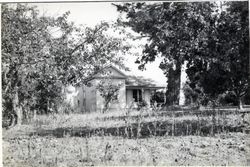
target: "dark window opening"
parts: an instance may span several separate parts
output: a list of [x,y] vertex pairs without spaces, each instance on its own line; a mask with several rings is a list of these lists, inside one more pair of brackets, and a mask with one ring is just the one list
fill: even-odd
[[139,89],[134,89],[133,92],[133,97],[135,102],[142,102],[142,91]]
[[133,98],[136,103],[137,101],[137,90],[133,90]]

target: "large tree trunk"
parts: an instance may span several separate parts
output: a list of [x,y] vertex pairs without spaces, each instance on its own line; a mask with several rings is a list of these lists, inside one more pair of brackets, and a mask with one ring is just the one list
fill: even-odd
[[188,63],[184,62],[186,63],[182,64],[180,68],[181,68],[180,75],[180,85],[179,92],[180,90],[179,95],[179,105],[181,106],[185,105],[185,97],[184,90],[184,86],[186,82],[186,75],[187,77],[186,70],[186,64]]
[[178,105],[179,103],[180,87],[181,67],[181,63],[179,62],[177,62],[174,69],[174,67],[169,68],[168,79],[167,83],[168,82],[166,94],[166,104],[171,105]]

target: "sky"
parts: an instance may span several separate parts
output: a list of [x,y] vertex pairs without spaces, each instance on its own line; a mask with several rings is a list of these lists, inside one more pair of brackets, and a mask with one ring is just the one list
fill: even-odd
[[[69,20],[77,24],[81,24],[92,27],[101,22],[101,21],[105,21],[109,22],[116,21],[119,15],[119,12],[117,12],[115,6],[108,2],[86,2],[82,3],[41,3],[35,4],[41,12],[46,15],[55,16],[59,16],[66,12],[66,11],[70,11]],[[142,71],[138,70],[138,64],[135,64],[136,56],[126,55],[125,58],[125,62],[126,66],[130,68],[131,72],[126,72],[126,74],[131,75],[144,76],[144,77],[153,79],[157,83],[162,86],[166,85],[166,78],[163,73],[162,69],[159,69],[160,59],[156,59],[156,61],[152,63],[146,64],[146,70]],[[136,51],[140,54],[140,50]]]

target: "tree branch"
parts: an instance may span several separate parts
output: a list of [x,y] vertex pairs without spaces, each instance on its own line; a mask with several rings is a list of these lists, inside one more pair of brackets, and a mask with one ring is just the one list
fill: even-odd
[[96,33],[103,27],[101,26],[97,28],[96,27],[92,35],[92,39],[89,38],[84,41],[80,44],[75,47],[69,54],[70,56],[82,46],[86,43],[88,42],[88,43],[92,42],[94,38],[93,38]]

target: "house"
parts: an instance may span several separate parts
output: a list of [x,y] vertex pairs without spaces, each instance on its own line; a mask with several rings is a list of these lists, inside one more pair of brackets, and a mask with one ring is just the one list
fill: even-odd
[[67,87],[66,92],[67,96],[66,97],[66,101],[72,106],[75,111],[82,112],[102,111],[104,104],[104,99],[101,95],[97,89],[97,85],[101,83],[100,82],[104,80],[109,80],[113,84],[120,85],[117,97],[117,100],[112,102],[109,109],[114,110],[126,108],[130,107],[131,105],[135,105],[144,100],[150,107],[151,92],[160,89],[164,89],[165,87],[157,85],[152,80],[141,77],[131,76],[125,74],[120,70],[113,66],[110,66],[105,68],[102,72],[95,75],[88,80],[88,86],[75,87],[71,86]]

